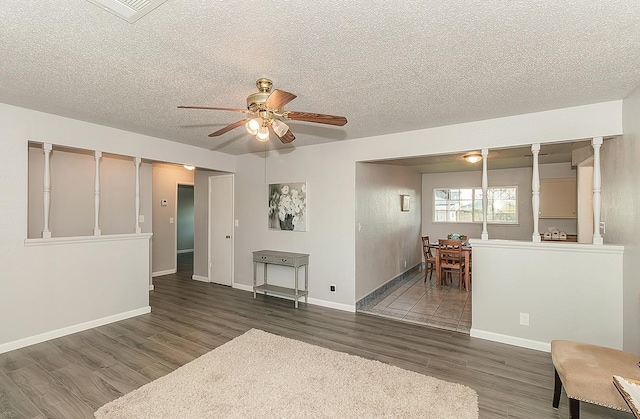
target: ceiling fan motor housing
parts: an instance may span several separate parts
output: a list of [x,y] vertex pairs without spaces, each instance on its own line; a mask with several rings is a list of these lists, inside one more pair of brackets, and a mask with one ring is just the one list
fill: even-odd
[[247,98],[247,109],[251,111],[256,112],[266,109],[264,105],[271,93],[273,82],[269,79],[261,78],[256,81],[256,87],[258,88],[259,92],[251,94]]

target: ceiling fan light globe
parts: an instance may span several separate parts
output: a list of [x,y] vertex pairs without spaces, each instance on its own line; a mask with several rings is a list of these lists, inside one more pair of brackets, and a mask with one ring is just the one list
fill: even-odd
[[289,127],[283,122],[277,119],[273,119],[271,123],[273,129],[276,134],[280,137],[282,137],[289,131]]
[[259,120],[255,118],[250,120],[245,124],[245,127],[248,133],[252,135],[256,135],[262,124],[258,121]]
[[267,126],[261,126],[257,132],[256,137],[259,141],[264,142],[268,141],[269,139],[269,131]]

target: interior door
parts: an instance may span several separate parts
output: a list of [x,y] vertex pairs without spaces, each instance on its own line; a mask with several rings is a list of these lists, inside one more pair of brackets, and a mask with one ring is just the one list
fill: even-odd
[[209,176],[209,282],[231,286],[233,279],[233,232],[234,226],[233,203],[234,199],[233,194],[233,175]]

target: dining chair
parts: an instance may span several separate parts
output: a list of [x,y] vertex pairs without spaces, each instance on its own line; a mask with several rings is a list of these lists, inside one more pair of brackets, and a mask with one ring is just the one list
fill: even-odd
[[427,276],[428,274],[430,282],[434,271],[436,270],[436,259],[433,255],[431,250],[429,236],[422,236],[422,241],[424,258],[425,262],[425,272],[424,281],[426,284]]
[[439,239],[438,244],[438,259],[440,270],[439,274],[440,280],[440,285],[443,285],[447,279],[451,279],[452,274],[456,272],[458,273],[460,291],[462,290],[464,282],[464,276],[465,262],[463,253],[462,242],[461,240],[457,240]]

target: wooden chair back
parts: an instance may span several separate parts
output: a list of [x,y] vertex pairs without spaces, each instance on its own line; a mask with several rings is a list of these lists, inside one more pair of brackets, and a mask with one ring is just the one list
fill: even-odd
[[423,236],[421,237],[423,249],[423,253],[425,258],[425,261],[429,259],[433,259],[435,262],[435,259],[431,250],[429,236],[427,235],[428,236]]
[[440,280],[441,286],[446,281],[446,277],[450,278],[452,273],[457,272],[459,280],[459,288],[463,289],[465,264],[462,245],[462,240],[454,240],[440,239],[438,247],[438,262],[440,270]]

